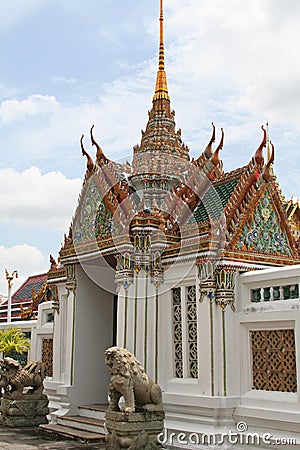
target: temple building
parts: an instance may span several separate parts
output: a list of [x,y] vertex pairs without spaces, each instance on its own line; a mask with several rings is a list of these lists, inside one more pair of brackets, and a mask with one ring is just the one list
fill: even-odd
[[[14,351],[8,355],[17,360],[24,366],[29,360],[36,358],[43,360],[46,366],[48,376],[52,376],[53,360],[53,329],[54,313],[52,293],[47,283],[47,272],[29,276],[11,296],[4,298],[0,305],[0,329],[4,330],[12,328],[16,328],[22,331],[26,337],[31,339],[31,347],[28,351],[21,354]],[[37,331],[40,323],[44,324],[37,335]],[[38,318],[39,311],[41,314]],[[8,279],[9,275],[7,271]]]
[[[16,322],[29,319],[30,320],[36,320],[37,318],[39,304],[43,302],[47,297],[46,293],[47,289],[47,272],[42,274],[34,275],[29,276],[26,281],[22,284],[12,296],[11,301],[11,323],[17,327]],[[0,323],[8,323],[8,300],[7,298],[0,304]]]
[[189,150],[176,126],[168,88],[164,56],[163,2],[160,0],[160,22],[159,61],[152,106],[139,144],[133,147],[133,162],[119,163],[109,160],[95,137],[94,125],[90,130],[91,144],[96,150],[94,158],[81,137],[81,150],[88,163],[76,211],[60,252],[58,264],[53,260],[48,276],[48,285],[54,293],[53,374],[45,383],[52,407],[52,418],[60,423],[65,416],[76,415],[83,405],[106,403],[109,374],[104,363],[104,350],[113,345],[123,346],[136,355],[151,378],[162,386],[167,429],[176,433],[220,433],[242,420],[255,430],[268,430],[275,435],[278,431],[296,433],[300,419],[299,376],[299,348],[295,339],[300,330],[299,269],[299,206],[285,200],[281,192],[273,170],[275,152],[266,127],[262,127],[262,140],[249,156],[249,163],[228,173],[224,169],[221,157],[225,130],[217,131],[213,123],[211,140],[196,159],[191,159]]

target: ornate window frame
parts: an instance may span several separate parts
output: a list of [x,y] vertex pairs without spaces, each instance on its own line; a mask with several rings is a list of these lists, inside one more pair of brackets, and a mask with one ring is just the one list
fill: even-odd
[[174,362],[173,369],[173,374],[175,378],[182,379],[198,379],[199,375],[199,364],[198,360],[199,356],[198,345],[198,311],[197,284],[189,283],[190,284],[178,287],[172,289],[172,316],[173,328],[172,332],[173,344],[173,358]]
[[[240,368],[241,372],[240,377],[241,382],[240,389],[241,396],[245,399],[256,399],[259,404],[267,401],[276,402],[280,402],[285,401],[294,403],[298,397],[298,392],[288,392],[252,389],[252,359],[251,336],[251,331],[276,330],[280,330],[293,329],[296,337],[297,333],[297,329],[295,320],[290,320],[289,318],[278,320],[277,315],[272,317],[270,313],[265,313],[266,319],[258,321],[256,317],[246,321],[245,318],[239,321],[240,331],[239,335],[240,341],[240,348],[239,352]],[[296,346],[295,350],[296,356],[296,368],[297,376],[299,373],[299,368],[297,364],[299,352],[299,347],[296,340]],[[298,382],[298,390],[299,392],[299,380]]]

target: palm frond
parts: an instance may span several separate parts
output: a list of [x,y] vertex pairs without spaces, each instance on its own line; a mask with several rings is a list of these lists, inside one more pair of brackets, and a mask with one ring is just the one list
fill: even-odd
[[18,352],[16,353],[22,354],[30,349],[30,340],[24,334],[21,329],[17,328],[10,328],[5,330],[0,330],[0,350],[5,356],[13,352]]

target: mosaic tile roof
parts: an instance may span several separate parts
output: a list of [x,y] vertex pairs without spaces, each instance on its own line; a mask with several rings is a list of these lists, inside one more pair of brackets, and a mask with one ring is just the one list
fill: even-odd
[[47,274],[39,274],[41,275],[30,276],[17,291],[13,294],[12,299],[12,303],[20,303],[24,302],[31,301],[32,295],[32,288],[34,288],[35,292],[38,292],[42,286],[47,280]]
[[[222,213],[224,209],[220,209],[220,201],[223,208],[226,206],[239,180],[237,179],[223,183],[211,188],[204,196],[202,201],[194,212],[194,220],[198,223],[205,222],[209,220],[209,216],[212,219],[216,219],[220,217],[220,213]],[[216,194],[217,198],[218,201],[216,201]]]

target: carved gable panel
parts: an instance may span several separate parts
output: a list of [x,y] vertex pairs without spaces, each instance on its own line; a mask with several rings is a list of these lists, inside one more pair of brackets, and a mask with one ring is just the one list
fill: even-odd
[[91,178],[88,182],[82,201],[80,202],[76,217],[74,221],[74,231],[73,235],[75,244],[93,240],[99,236],[110,234],[112,230],[112,213],[106,209],[104,201],[100,192],[94,180]]
[[243,251],[255,251],[260,253],[264,253],[278,255],[286,255],[291,256],[292,254],[285,231],[280,228],[279,222],[279,218],[270,195],[268,191],[266,190],[258,203],[251,216],[244,226],[239,240],[236,245],[236,248]]

